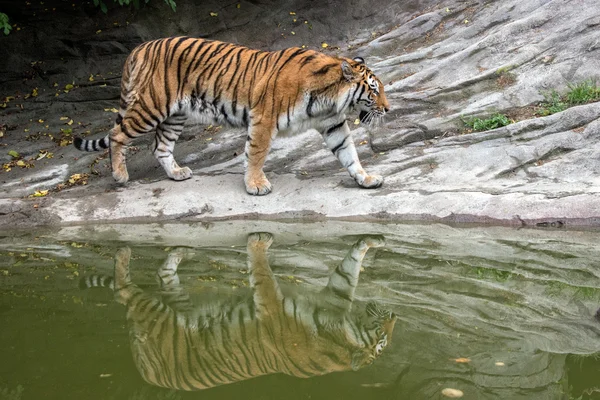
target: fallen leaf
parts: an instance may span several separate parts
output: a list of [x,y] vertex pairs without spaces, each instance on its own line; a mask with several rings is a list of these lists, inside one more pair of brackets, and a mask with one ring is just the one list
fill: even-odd
[[368,144],[368,141],[366,140],[364,140],[360,142],[359,145],[363,145]]
[[71,119],[68,123],[67,121],[67,125],[72,125],[74,121]]
[[505,363],[503,362],[499,362],[501,361],[497,362],[494,364],[497,366],[505,366]]
[[329,45],[325,42],[324,41],[321,45],[322,48],[327,48]]
[[354,120],[354,125],[359,125],[360,123],[360,118],[359,120],[358,118]]
[[93,74],[92,73],[88,79],[88,81],[93,82],[94,80]]
[[468,363],[472,361],[468,358],[457,358],[452,360],[456,362],[457,363]]
[[21,155],[17,152],[13,150],[11,150],[8,152],[8,156],[9,155],[14,158],[19,158],[20,156]]
[[218,15],[218,13],[212,12],[210,12],[210,16],[213,17],[217,17]]
[[40,123],[44,123],[44,120],[43,119],[39,119],[38,122]]
[[459,398],[463,397],[464,393],[460,390],[451,388],[444,388],[441,393],[445,396],[449,398]]
[[68,90],[70,90],[74,88],[74,85],[72,84],[67,84],[66,86],[65,84],[65,89]]
[[66,116],[62,116],[64,117],[60,117],[60,119],[61,121],[66,120],[67,120],[70,118]]
[[21,167],[25,167],[26,165],[24,161],[22,160],[18,160],[16,163],[17,166]]
[[49,191],[50,190],[40,190],[36,191],[31,195],[28,197],[44,197],[48,195]]
[[104,111],[109,112],[118,113],[118,110],[115,108],[105,108]]
[[296,15],[296,13],[294,12],[289,12],[290,15]]

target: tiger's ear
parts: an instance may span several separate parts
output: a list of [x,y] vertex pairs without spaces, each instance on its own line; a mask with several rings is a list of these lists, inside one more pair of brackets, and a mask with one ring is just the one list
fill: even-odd
[[360,64],[365,64],[365,62],[363,58],[361,57],[356,57],[352,59]]
[[344,60],[341,65],[342,71],[344,77],[347,81],[352,82],[356,80],[356,73],[352,67],[348,62]]

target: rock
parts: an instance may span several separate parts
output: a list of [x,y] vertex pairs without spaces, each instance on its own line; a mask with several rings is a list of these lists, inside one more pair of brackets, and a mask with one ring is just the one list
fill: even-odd
[[[35,189],[54,189],[56,183],[29,178],[68,162],[68,175],[95,170],[86,187],[51,193],[43,208],[51,220],[75,223],[124,219],[166,220],[189,214],[191,209],[214,203],[213,212],[201,218],[233,218],[264,215],[383,220],[432,220],[450,222],[475,222],[546,227],[597,226],[600,219],[600,145],[598,137],[600,110],[598,103],[585,104],[539,119],[531,110],[553,90],[564,92],[570,84],[597,77],[600,66],[600,45],[596,34],[600,13],[595,0],[583,0],[574,8],[558,2],[508,0],[469,4],[456,0],[442,3],[427,1],[409,3],[353,1],[351,8],[334,3],[292,2],[243,3],[239,10],[233,4],[210,16],[218,2],[197,3],[180,0],[175,15],[160,1],[132,13],[112,5],[107,16],[89,4],[67,10],[59,0],[49,0],[44,7],[58,6],[50,27],[41,5],[33,4],[25,9],[10,2],[4,10],[18,26],[27,21],[27,27],[0,39],[0,84],[7,96],[19,95],[0,110],[0,120],[11,128],[0,140],[0,163],[10,163],[9,149],[31,157],[44,148],[56,156],[36,163],[33,169],[14,168],[1,176],[0,204],[18,203]],[[47,135],[69,139],[61,115],[74,120],[73,134],[106,135],[115,118],[109,110],[117,106],[120,71],[126,55],[136,45],[151,38],[182,34],[207,37],[271,49],[302,45],[320,49],[325,38],[330,45],[326,51],[350,56],[361,55],[384,82],[392,110],[381,127],[359,126],[353,133],[366,170],[386,176],[382,189],[360,191],[313,131],[289,140],[276,140],[265,168],[275,191],[265,198],[248,197],[242,188],[244,131],[221,129],[218,134],[190,124],[176,147],[176,156],[196,173],[192,180],[175,184],[169,181],[148,150],[151,137],[139,139],[129,158],[131,181],[126,187],[114,186],[106,155],[80,153],[70,147],[58,147]],[[530,118],[493,131],[468,133],[461,118],[488,117],[496,112]],[[163,189],[159,200],[146,196],[147,190]],[[22,99],[36,87],[39,96]],[[65,94],[63,87],[74,82],[74,88]],[[194,198],[192,206],[180,198]]]

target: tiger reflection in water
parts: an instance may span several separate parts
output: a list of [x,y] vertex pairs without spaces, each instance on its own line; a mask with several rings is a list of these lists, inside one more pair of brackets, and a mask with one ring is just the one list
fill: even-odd
[[[327,287],[317,295],[284,295],[268,264],[267,251],[273,240],[269,233],[256,233],[249,236],[247,246],[248,256],[247,260],[252,297],[242,303],[213,306],[209,304],[193,305],[179,286],[177,268],[182,258],[181,253],[172,251],[156,275],[163,291],[168,294],[161,299],[146,293],[130,280],[129,265],[131,251],[127,248],[121,249],[116,253],[114,287],[115,299],[127,307],[127,317],[130,327],[130,342],[136,367],[148,383],[162,387],[184,390],[199,390],[273,373],[283,373],[298,377],[308,377],[346,370],[356,370],[373,362],[390,342],[396,318],[392,312],[384,310],[372,302],[362,305],[352,302],[364,256],[369,248],[383,246],[383,239],[376,237],[363,238],[356,243],[330,277]],[[85,286],[94,286],[94,279],[85,279]]]

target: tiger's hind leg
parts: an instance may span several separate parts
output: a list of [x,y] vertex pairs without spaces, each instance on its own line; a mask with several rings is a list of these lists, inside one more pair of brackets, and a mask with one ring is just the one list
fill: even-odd
[[377,188],[383,184],[383,177],[379,175],[369,175],[363,168],[360,162],[347,122],[343,121],[324,130],[322,134],[328,147],[338,159],[343,166],[347,169],[351,177],[356,181],[358,185],[364,188]]
[[137,118],[130,116],[140,112],[136,108],[132,111],[127,111],[126,115],[118,120],[110,133],[110,153],[113,178],[119,183],[126,183],[129,179],[126,163],[126,155],[129,144],[136,138],[155,129],[157,122],[154,120],[143,122],[138,121]]
[[192,174],[192,170],[187,167],[180,167],[175,160],[173,154],[174,146],[176,141],[182,132],[187,116],[183,114],[177,114],[169,117],[158,125],[156,129],[153,152],[156,158],[162,166],[169,177],[174,180],[179,181],[191,178]]

